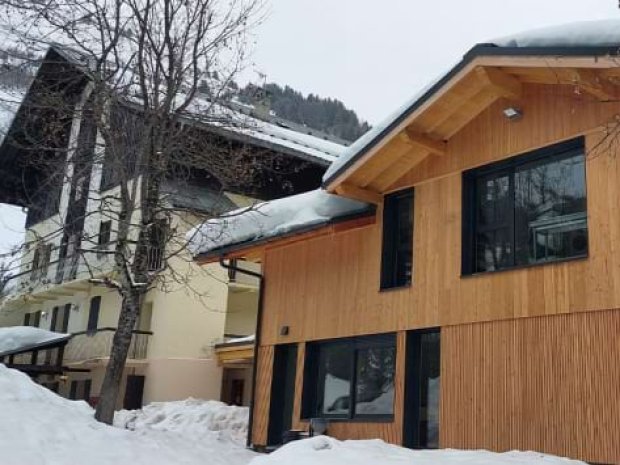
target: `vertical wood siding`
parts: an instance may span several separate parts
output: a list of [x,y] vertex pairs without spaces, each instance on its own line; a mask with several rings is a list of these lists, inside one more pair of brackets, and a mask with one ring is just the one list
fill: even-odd
[[262,446],[267,445],[268,429],[268,423],[271,394],[271,386],[274,357],[274,346],[264,346],[258,348],[256,388],[254,399],[253,426],[252,431],[252,444]]
[[499,451],[515,449],[534,450],[600,463],[620,463],[620,309],[601,312],[531,318],[442,328],[442,361],[440,439],[442,447],[461,448],[484,448]]
[[[619,143],[599,145],[603,133],[601,127],[613,113],[620,113],[620,103],[598,103],[574,95],[568,87],[527,86],[523,102],[524,119],[511,123],[501,116],[501,102],[488,109],[449,142],[449,153],[443,157],[429,157],[427,164],[404,177],[401,186],[416,184],[414,216],[414,278],[410,287],[383,292],[379,290],[381,251],[381,221],[371,226],[268,249],[264,270],[269,282],[266,287],[262,342],[270,344],[341,337],[428,327],[615,308],[620,307],[620,217],[617,213],[620,202],[620,149]],[[586,134],[587,158],[586,165],[589,236],[589,256],[585,259],[465,277],[461,277],[461,240],[462,170],[488,163],[579,134]],[[283,324],[290,328],[288,335],[279,335]]]

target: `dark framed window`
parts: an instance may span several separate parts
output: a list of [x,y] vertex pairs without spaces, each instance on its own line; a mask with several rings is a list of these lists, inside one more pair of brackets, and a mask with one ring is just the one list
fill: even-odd
[[303,404],[303,418],[318,417],[336,419],[389,419],[393,417],[394,409],[394,378],[396,353],[395,334],[344,339],[325,342],[309,343],[307,348],[304,379]]
[[464,173],[463,184],[463,255],[462,268],[463,274],[486,272],[583,257],[588,255],[588,238],[584,142],[582,137]]
[[[111,227],[112,223],[110,219],[106,221],[102,221],[100,224],[97,247],[99,251],[107,250],[108,247],[111,241]],[[103,253],[99,253],[98,256],[100,259]]]
[[403,428],[404,446],[416,449],[435,449],[439,447],[439,418],[440,396],[441,361],[440,351],[441,337],[439,329],[407,331],[405,382],[405,403]]
[[91,332],[92,331],[96,331],[98,326],[98,321],[100,309],[101,301],[101,296],[96,296],[92,298],[91,297],[89,312],[87,327],[87,331]]
[[413,267],[413,211],[414,189],[407,189],[386,196],[384,201],[383,220],[383,232],[381,274],[381,289],[386,289],[410,285],[412,281]]

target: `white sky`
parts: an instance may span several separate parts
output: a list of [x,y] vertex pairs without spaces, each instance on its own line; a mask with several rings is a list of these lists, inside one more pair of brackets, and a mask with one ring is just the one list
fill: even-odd
[[[372,124],[378,122],[429,82],[457,62],[464,53],[476,43],[530,29],[574,21],[620,17],[617,0],[302,0],[270,0],[267,19],[257,32],[253,59],[256,69],[266,74],[267,81],[287,84],[304,93],[314,93],[324,97],[338,98]],[[0,206],[0,253],[9,245],[22,241],[24,217],[18,209]]]

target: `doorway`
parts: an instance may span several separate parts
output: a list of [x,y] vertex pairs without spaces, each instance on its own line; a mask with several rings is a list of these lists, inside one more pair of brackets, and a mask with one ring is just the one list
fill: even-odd
[[127,375],[126,388],[123,404],[123,408],[127,410],[134,410],[142,408],[145,376],[141,375]]
[[439,426],[440,378],[440,332],[438,328],[433,330],[411,331],[407,332],[406,355],[405,389],[403,446],[415,449],[435,449],[439,447]]
[[291,429],[292,423],[293,406],[295,393],[295,382],[297,363],[297,344],[284,344],[275,346],[269,417],[268,440],[268,445],[277,445],[282,444],[283,434]]

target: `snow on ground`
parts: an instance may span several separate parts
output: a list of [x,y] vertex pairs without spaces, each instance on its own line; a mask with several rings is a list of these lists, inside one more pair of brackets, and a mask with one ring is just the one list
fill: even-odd
[[24,326],[15,326],[11,327],[4,327],[0,328],[0,353],[16,350],[22,348],[54,341],[67,339],[70,335],[50,331],[40,328]]
[[67,400],[34,383],[24,374],[0,364],[0,464],[5,465],[73,465],[77,464],[104,465],[247,465],[257,454],[247,450],[234,441],[220,438],[219,433],[206,431],[199,438],[175,431],[144,427],[134,431],[108,426],[97,422],[93,417],[93,411],[85,402]]
[[581,462],[530,452],[493,453],[484,451],[414,451],[387,444],[379,440],[355,441],[340,441],[324,436],[293,442],[267,456],[248,451],[242,446],[247,423],[247,409],[227,406],[219,402],[190,399],[178,402],[154,403],[139,411],[120,411],[115,419],[116,428],[102,424],[94,420],[92,408],[82,401],[69,401],[34,383],[24,374],[0,364],[0,464],[5,465],[72,465],[76,464],[101,465],[385,465],[586,465]]
[[139,410],[122,410],[116,413],[114,421],[115,426],[139,432],[153,430],[169,432],[185,436],[192,439],[200,440],[206,436],[213,436],[222,441],[231,441],[240,446],[244,446],[247,436],[248,414],[248,407],[229,406],[219,401],[208,401],[189,398],[182,401],[152,403]]
[[484,451],[460,451],[454,450],[416,451],[387,444],[381,440],[349,441],[341,441],[325,436],[319,436],[306,440],[293,442],[269,455],[256,458],[250,465],[387,465],[391,464],[432,465],[586,465],[582,462],[546,455],[534,452],[517,452],[495,453]]

